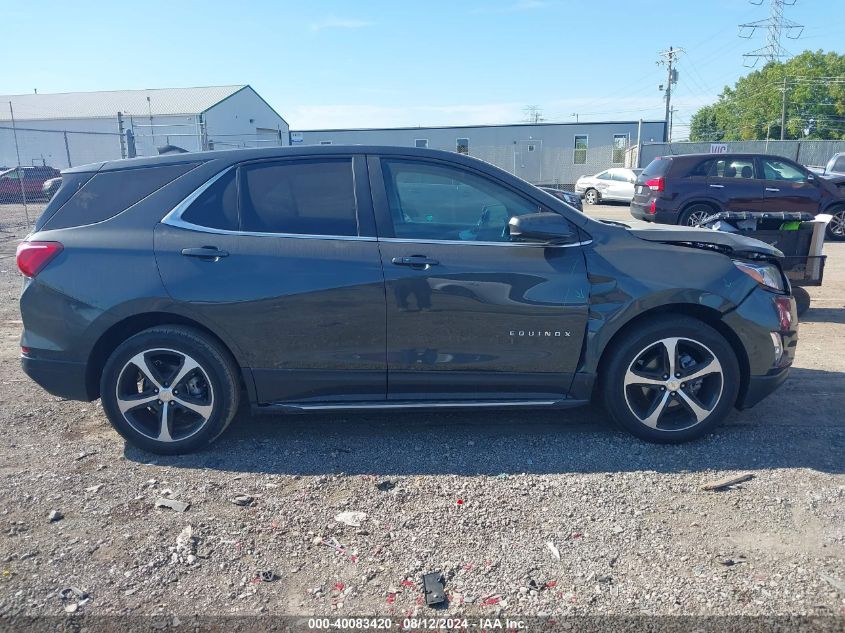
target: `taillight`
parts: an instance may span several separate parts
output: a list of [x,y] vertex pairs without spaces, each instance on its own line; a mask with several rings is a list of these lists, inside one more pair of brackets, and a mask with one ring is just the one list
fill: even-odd
[[656,211],[656,199],[652,199],[650,203],[649,209],[649,213],[654,214]]
[[646,180],[645,185],[649,187],[650,190],[660,192],[664,191],[665,180],[662,176],[658,178],[650,179]]
[[18,267],[22,274],[27,277],[34,277],[54,258],[63,250],[63,245],[58,242],[35,241],[29,242],[25,241],[20,243],[17,248],[16,259]]

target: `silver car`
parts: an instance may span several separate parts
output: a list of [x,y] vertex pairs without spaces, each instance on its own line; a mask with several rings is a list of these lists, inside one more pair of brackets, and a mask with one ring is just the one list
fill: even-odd
[[611,168],[594,175],[580,177],[575,184],[575,192],[582,196],[587,204],[596,204],[603,200],[612,201],[629,202],[633,199],[636,179],[642,169],[616,168]]
[[841,153],[834,154],[828,162],[823,173],[824,176],[845,176],[845,152],[839,152]]

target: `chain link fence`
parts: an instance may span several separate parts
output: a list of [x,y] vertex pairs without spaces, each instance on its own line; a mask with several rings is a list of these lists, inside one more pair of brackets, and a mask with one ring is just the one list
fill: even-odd
[[216,129],[207,123],[203,114],[187,115],[131,115],[123,113],[77,120],[60,112],[50,115],[20,107],[14,110],[12,102],[0,103],[0,232],[23,224],[30,226],[60,185],[60,171],[66,168],[116,159],[152,156],[169,153],[218,149],[250,148],[287,145],[287,131],[254,128],[254,133],[235,134]]
[[808,167],[824,167],[830,158],[836,153],[845,151],[845,141],[823,140],[759,140],[718,143],[702,142],[649,143],[641,145],[639,163],[643,168],[656,157],[669,155],[701,153],[710,153],[714,145],[727,152],[768,154],[788,158]]

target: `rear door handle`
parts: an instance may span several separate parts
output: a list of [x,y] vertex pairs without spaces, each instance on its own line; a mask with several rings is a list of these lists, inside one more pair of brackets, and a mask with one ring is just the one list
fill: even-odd
[[724,185],[718,184],[710,184],[709,187],[714,188],[724,188]]
[[781,190],[778,188],[773,188],[767,187],[766,186],[765,191],[770,192],[778,192]]
[[432,259],[425,256],[417,255],[412,256],[395,257],[391,260],[394,265],[407,266],[415,268],[426,269],[426,270],[432,266],[440,264],[438,260]]
[[212,246],[202,246],[204,247],[190,248],[185,248],[181,250],[181,255],[189,257],[193,257],[208,261],[218,261],[220,258],[227,257],[230,253]]

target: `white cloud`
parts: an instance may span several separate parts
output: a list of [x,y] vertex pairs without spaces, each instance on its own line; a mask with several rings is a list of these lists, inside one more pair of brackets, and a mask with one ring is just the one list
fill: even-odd
[[339,18],[335,16],[329,16],[321,20],[310,24],[311,31],[320,31],[326,29],[340,28],[341,29],[355,29],[368,27],[373,25],[373,22],[352,18]]

